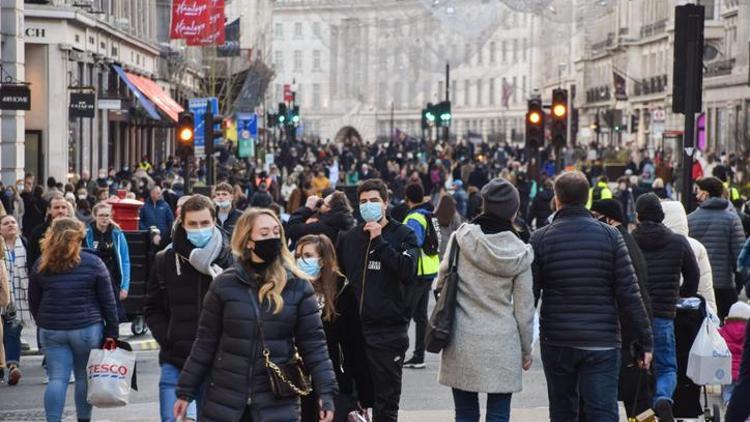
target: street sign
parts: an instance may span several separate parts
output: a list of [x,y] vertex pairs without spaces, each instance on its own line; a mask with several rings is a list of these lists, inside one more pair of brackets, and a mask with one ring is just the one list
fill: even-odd
[[74,93],[76,92],[70,94],[69,112],[69,118],[94,118],[96,111],[96,95],[93,93]]
[[252,158],[255,154],[255,144],[257,137],[257,117],[255,114],[247,113],[237,113],[236,118],[237,126],[238,148],[238,156],[241,158]]
[[666,112],[664,109],[658,108],[656,109],[651,110],[651,117],[652,121],[658,121],[662,122],[666,120]]
[[115,98],[99,98],[97,104],[97,108],[101,110],[122,110],[122,100]]
[[30,94],[30,90],[28,85],[20,84],[3,84],[0,88],[0,109],[5,110],[30,110],[31,101]]
[[203,127],[205,118],[204,117],[208,109],[214,114],[218,114],[218,99],[215,97],[209,97],[207,98],[193,98],[189,100],[188,107],[190,111],[194,114],[195,127],[194,128],[194,153],[196,157],[205,157],[205,140]]

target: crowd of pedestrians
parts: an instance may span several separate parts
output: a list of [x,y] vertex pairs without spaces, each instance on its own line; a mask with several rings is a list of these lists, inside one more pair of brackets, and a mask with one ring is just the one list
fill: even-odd
[[[523,371],[532,368],[535,312],[539,315],[539,341],[552,421],[618,421],[618,400],[624,401],[631,417],[651,408],[663,422],[673,420],[678,374],[675,320],[680,299],[702,296],[708,313],[717,317],[733,354],[733,384],[723,391],[730,421],[741,421],[750,414],[747,401],[733,399],[750,393],[750,348],[745,347],[750,307],[739,298],[750,268],[750,242],[745,242],[750,212],[736,197],[729,164],[717,163],[696,181],[697,210],[687,210],[673,199],[678,182],[660,157],[629,163],[623,175],[611,183],[600,160],[580,160],[578,169],[556,174],[550,160],[528,161],[523,150],[503,145],[403,142],[384,144],[302,142],[276,145],[274,160],[258,166],[221,153],[217,183],[207,187],[201,165],[187,175],[177,159],[151,164],[146,156],[134,167],[99,172],[95,180],[85,173],[63,185],[50,178],[44,188],[30,175],[7,188],[0,224],[4,265],[0,269],[0,302],[5,356],[0,358],[9,386],[21,381],[21,330],[36,324],[49,378],[44,400],[48,421],[60,421],[70,374],[74,373],[78,420],[90,420],[91,409],[86,402],[85,363],[89,351],[116,340],[132,278],[129,246],[111,203],[114,196],[143,200],[138,229],[152,232],[158,252],[152,262],[143,312],[149,329],[159,346],[159,399],[161,420],[270,421],[345,421],[349,412],[370,412],[375,422],[397,421],[404,369],[424,369],[429,304],[453,267],[460,278],[452,336],[441,355],[438,382],[452,389],[456,421],[479,421],[479,393],[487,394],[487,421],[510,421],[512,395],[523,389]],[[416,331],[411,357],[408,330],[413,320]],[[187,185],[208,195],[186,193]],[[564,160],[576,166],[575,154]]]

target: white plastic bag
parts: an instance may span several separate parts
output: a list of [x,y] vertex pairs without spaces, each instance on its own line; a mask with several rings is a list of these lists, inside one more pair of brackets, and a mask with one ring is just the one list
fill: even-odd
[[112,350],[92,349],[90,353],[87,368],[88,389],[87,398],[88,403],[96,407],[104,408],[124,406],[128,404],[132,378],[135,364],[135,353],[119,348]]
[[710,318],[705,318],[690,350],[686,374],[696,385],[714,385],[721,384],[726,385],[732,383],[732,375],[731,368],[732,360],[731,353],[715,325]]

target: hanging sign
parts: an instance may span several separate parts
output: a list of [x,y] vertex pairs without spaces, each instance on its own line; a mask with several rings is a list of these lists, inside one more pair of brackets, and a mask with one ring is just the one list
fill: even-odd
[[96,103],[96,95],[93,93],[70,93],[69,118],[91,118],[95,117]]
[[5,110],[30,110],[31,101],[30,94],[30,89],[28,85],[16,84],[3,84],[0,88],[0,109]]

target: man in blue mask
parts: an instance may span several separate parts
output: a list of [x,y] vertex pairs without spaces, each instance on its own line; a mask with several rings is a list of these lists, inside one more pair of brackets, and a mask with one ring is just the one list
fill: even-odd
[[[232,264],[231,253],[223,241],[222,231],[216,226],[216,209],[212,200],[202,195],[193,195],[180,207],[179,224],[175,226],[172,243],[156,255],[150,280],[147,286],[147,296],[144,311],[147,324],[160,348],[159,360],[161,369],[159,388],[161,421],[174,421],[173,409],[176,398],[175,389],[179,374],[190,353],[196,334],[203,300],[213,279]],[[187,419],[197,419],[194,402],[188,412]]]
[[386,212],[388,201],[388,188],[381,179],[368,179],[358,187],[359,211],[365,223],[357,226],[345,233],[340,234],[337,249],[339,267],[352,285],[357,300],[366,346],[368,364],[372,378],[374,393],[373,420],[380,422],[387,421],[397,421],[401,389],[401,379],[404,356],[408,347],[408,326],[411,315],[409,291],[413,288],[416,277],[416,267],[419,251],[416,236],[412,229],[387,217]]

